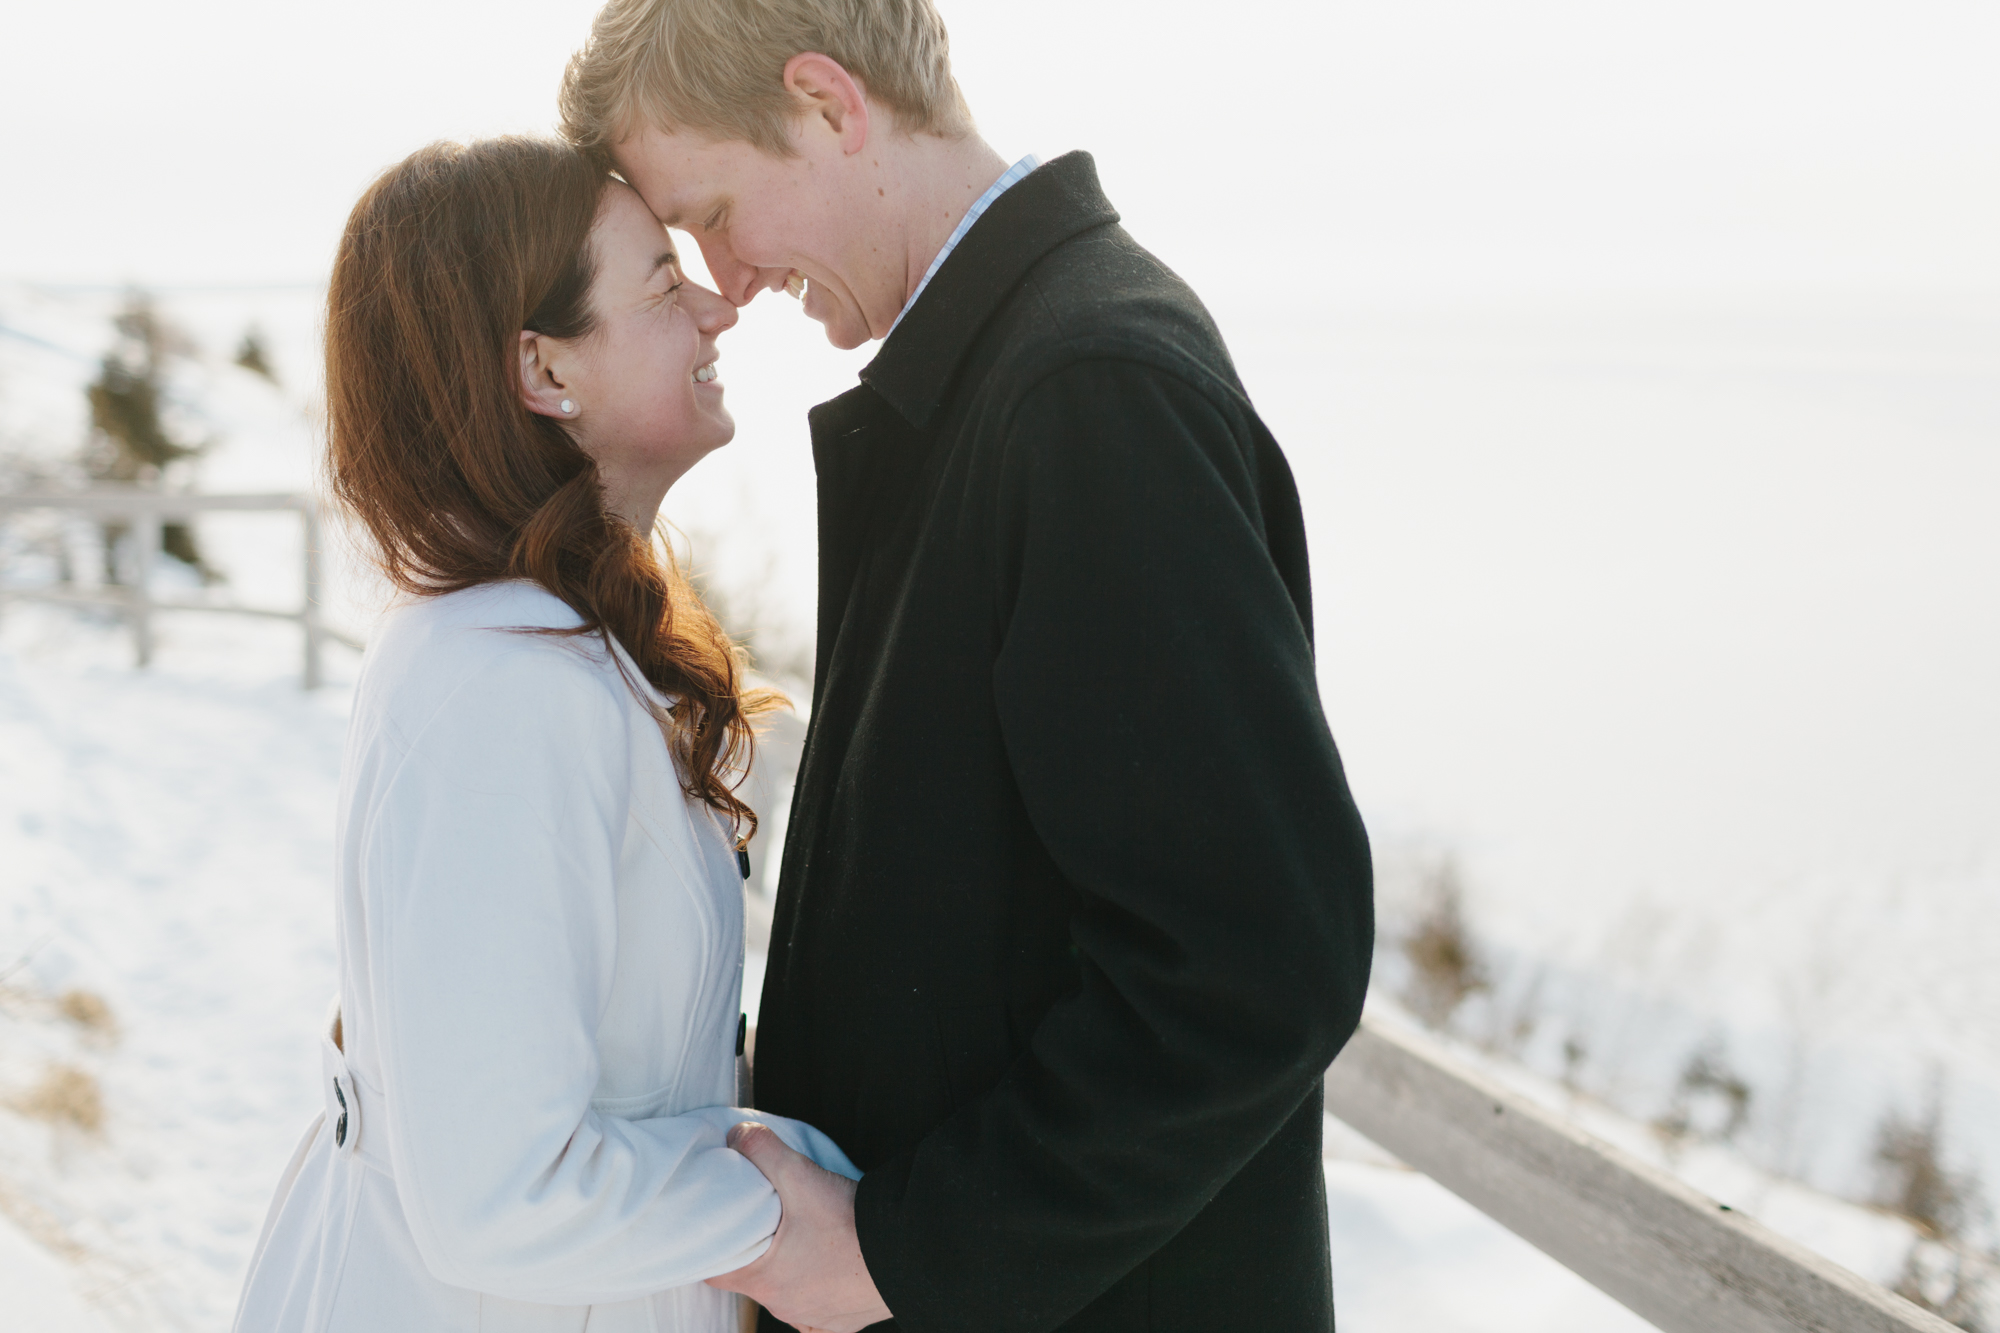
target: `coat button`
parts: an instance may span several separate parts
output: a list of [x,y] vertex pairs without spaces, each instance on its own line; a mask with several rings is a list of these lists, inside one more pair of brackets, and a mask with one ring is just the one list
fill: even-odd
[[346,1099],[337,1079],[332,1084],[341,1110],[335,1129],[336,1148],[343,1147],[347,1134],[349,1117]]
[[747,1013],[739,1013],[739,1025],[736,1037],[735,1050],[736,1056],[740,1057],[745,1054],[747,1039]]

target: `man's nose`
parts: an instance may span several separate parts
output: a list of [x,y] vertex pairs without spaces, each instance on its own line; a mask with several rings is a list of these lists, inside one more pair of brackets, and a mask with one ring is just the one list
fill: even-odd
[[746,305],[761,291],[783,285],[783,277],[773,280],[771,276],[777,270],[763,269],[739,260],[724,239],[697,234],[697,240],[718,293],[733,305],[739,307]]

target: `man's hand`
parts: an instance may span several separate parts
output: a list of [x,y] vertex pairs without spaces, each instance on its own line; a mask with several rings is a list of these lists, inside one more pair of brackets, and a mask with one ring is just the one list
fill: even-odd
[[728,1145],[751,1160],[776,1188],[784,1210],[770,1248],[754,1263],[708,1280],[709,1285],[745,1294],[781,1320],[809,1333],[852,1333],[892,1317],[867,1270],[860,1248],[854,1220],[855,1182],[825,1170],[784,1144],[770,1128],[748,1121],[730,1130]]

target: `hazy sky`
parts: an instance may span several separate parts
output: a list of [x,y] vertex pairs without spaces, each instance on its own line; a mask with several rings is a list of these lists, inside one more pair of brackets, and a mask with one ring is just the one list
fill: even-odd
[[[1250,0],[1197,4],[1174,0],[943,0],[960,76],[988,137],[1004,154],[1090,147],[1132,229],[1220,303],[1312,300],[1334,290],[1621,289],[1755,284],[1913,288],[2000,287],[2000,8],[1984,0]],[[357,0],[338,6],[225,0],[68,3],[16,0],[0,43],[0,276],[53,281],[314,281],[323,275],[343,214],[372,173],[432,137],[548,129],[561,65],[586,33],[592,0]]]

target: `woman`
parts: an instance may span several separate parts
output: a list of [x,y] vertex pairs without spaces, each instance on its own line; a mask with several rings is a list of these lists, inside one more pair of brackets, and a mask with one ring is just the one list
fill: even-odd
[[[373,537],[385,572],[405,595],[372,642],[357,694],[344,766],[338,847],[339,1004],[323,1041],[325,1111],[288,1168],[256,1252],[236,1322],[241,1333],[550,1331],[716,1333],[735,1327],[737,1298],[700,1280],[744,1266],[767,1248],[782,1209],[762,1173],[724,1144],[734,1111],[743,946],[738,849],[755,818],[731,790],[750,748],[749,715],[773,701],[742,689],[737,652],[650,536],[667,488],[734,431],[715,372],[716,338],[736,320],[726,301],[683,279],[666,233],[631,190],[556,143],[515,139],[429,147],[383,175],[352,212],[335,265],[326,324],[331,489]],[[857,1175],[838,1148],[805,1125],[758,1117],[827,1169]]]

